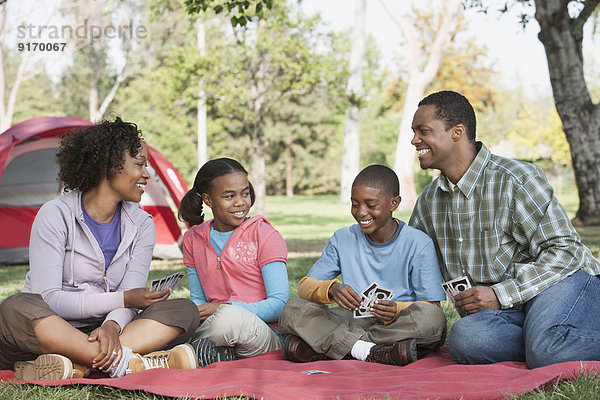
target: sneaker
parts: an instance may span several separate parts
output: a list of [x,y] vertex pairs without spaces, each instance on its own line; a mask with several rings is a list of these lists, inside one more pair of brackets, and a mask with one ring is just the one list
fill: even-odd
[[232,361],[236,359],[233,347],[217,346],[210,338],[200,338],[191,342],[191,345],[194,349],[198,358],[198,365],[203,368],[212,363],[223,361]]
[[129,367],[127,370],[126,374],[129,374],[145,370],[158,368],[181,369],[197,369],[196,356],[192,347],[188,344],[182,344],[166,351],[156,351],[143,356],[135,352],[129,362]]
[[417,351],[415,338],[402,341],[398,341],[391,345],[376,345],[372,347],[369,354],[366,359],[367,362],[372,362],[391,365],[404,366],[417,360]]
[[19,361],[14,364],[14,374],[15,380],[24,381],[44,379],[47,380],[57,380],[74,378],[74,371],[73,364],[70,359],[58,354],[44,354],[39,356],[33,361]]
[[303,340],[299,336],[290,335],[285,338],[283,347],[284,353],[284,359],[295,362],[308,362],[324,360],[329,360],[330,358],[323,354],[317,352]]

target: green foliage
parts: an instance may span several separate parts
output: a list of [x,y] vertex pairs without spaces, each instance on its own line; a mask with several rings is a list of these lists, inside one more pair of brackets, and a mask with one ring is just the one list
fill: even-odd
[[[346,69],[340,67],[340,53],[328,49],[340,42],[338,37],[321,33],[319,17],[304,17],[295,9],[276,2],[268,16],[256,27],[238,27],[232,32],[207,20],[207,52],[203,57],[192,43],[171,50],[169,57],[152,73],[159,87],[166,88],[162,96],[169,112],[185,111],[186,115],[195,113],[200,90],[204,91],[211,124],[209,128],[209,157],[231,155],[249,168],[252,164],[252,158],[265,148],[268,166],[267,185],[272,192],[280,192],[288,180],[293,181],[292,187],[299,192],[319,187],[325,191],[335,190],[329,169],[325,168],[326,156],[330,156],[332,140],[336,140],[334,125],[340,122],[335,116],[342,108]],[[327,176],[320,177],[309,169],[320,163]],[[282,174],[289,162],[294,176]],[[319,111],[315,112],[315,105],[319,105]]]
[[212,10],[216,15],[226,11],[227,14],[232,14],[230,20],[232,27],[241,26],[246,26],[249,21],[254,17],[261,19],[265,18],[265,10],[271,10],[273,6],[274,0],[185,0],[186,11],[191,15]]
[[[533,160],[538,160],[541,158],[549,158],[552,163],[563,165],[570,163],[571,159],[568,143],[562,129],[562,125],[556,109],[552,108],[546,108],[545,112],[539,109],[535,110],[530,108],[530,106],[524,105],[518,113],[516,120],[512,121],[512,128],[507,136],[514,144],[516,152],[518,158]],[[549,148],[548,154],[543,154],[544,147]]]

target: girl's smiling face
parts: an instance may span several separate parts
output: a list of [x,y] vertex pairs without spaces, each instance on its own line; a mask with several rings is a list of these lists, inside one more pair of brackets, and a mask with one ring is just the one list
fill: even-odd
[[250,186],[246,174],[240,171],[236,171],[216,178],[211,181],[209,193],[203,193],[202,196],[204,203],[211,208],[214,218],[213,225],[214,229],[221,232],[225,232],[233,230],[245,220],[252,204]]

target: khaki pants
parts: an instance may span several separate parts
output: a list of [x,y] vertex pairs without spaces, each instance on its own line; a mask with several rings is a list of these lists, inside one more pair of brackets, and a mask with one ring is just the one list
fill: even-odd
[[397,318],[393,323],[386,325],[378,318],[374,317],[354,319],[352,312],[338,307],[329,308],[325,305],[315,303],[304,299],[293,298],[288,301],[281,314],[279,324],[281,332],[286,335],[292,334],[300,337],[316,351],[333,359],[341,359],[349,353],[356,341],[360,339],[378,344],[391,344],[399,340],[416,339],[418,354],[422,357],[444,343],[446,332],[446,319],[442,310],[433,304],[416,302],[400,312]]
[[[32,360],[42,353],[32,324],[33,320],[50,316],[56,314],[43,300],[39,294],[25,293],[19,293],[5,299],[0,305],[0,369],[13,369],[14,362]],[[178,327],[183,329],[184,333],[167,345],[165,349],[186,342],[191,336],[199,323],[198,311],[194,303],[186,299],[174,299],[157,302],[137,315],[134,319],[144,318],[154,320],[165,325]],[[87,334],[100,325],[76,328]]]
[[216,312],[205,320],[196,331],[192,339],[193,340],[200,338],[209,338],[218,346],[234,347],[234,350],[237,357],[250,357],[262,354],[271,351],[282,349],[282,342],[279,336],[262,320],[255,314],[242,307],[232,305],[224,304],[219,306]]

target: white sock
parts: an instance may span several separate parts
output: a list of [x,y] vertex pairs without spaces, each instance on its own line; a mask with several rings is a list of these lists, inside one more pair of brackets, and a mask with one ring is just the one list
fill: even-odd
[[132,350],[128,347],[122,345],[122,355],[121,359],[118,364],[110,366],[106,371],[110,376],[112,378],[124,377],[129,366],[129,362],[133,356]]
[[358,360],[365,361],[370,352],[371,348],[376,345],[374,343],[361,340],[357,340],[353,346],[351,350],[351,356]]

